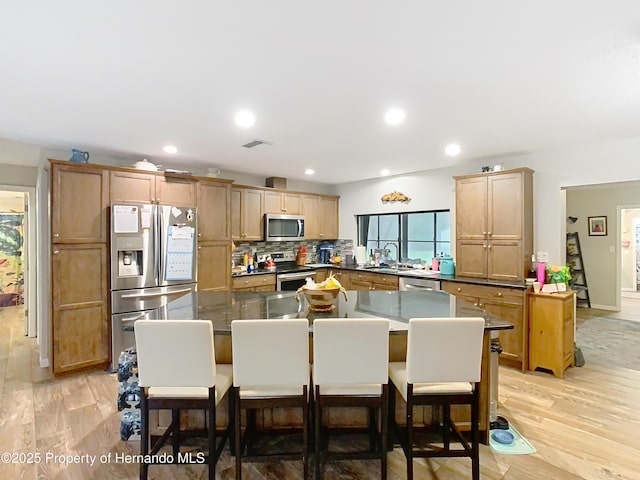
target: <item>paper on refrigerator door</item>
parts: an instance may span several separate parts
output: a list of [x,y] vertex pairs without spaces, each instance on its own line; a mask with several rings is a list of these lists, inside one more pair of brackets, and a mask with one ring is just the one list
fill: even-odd
[[139,220],[138,206],[126,205],[116,205],[113,209],[113,229],[114,233],[137,233],[139,228],[138,218]]
[[193,280],[194,235],[195,231],[194,227],[186,227],[170,226],[167,235],[167,246],[165,276],[166,280]]

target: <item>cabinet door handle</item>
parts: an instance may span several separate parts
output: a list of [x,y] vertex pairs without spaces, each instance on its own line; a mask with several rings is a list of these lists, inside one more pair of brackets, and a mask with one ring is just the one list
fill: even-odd
[[485,248],[486,250],[487,246],[486,244],[485,244],[483,244],[483,248]]
[[487,232],[485,231],[481,232],[484,234],[482,235],[487,235]]
[[458,292],[461,292],[461,288],[459,286],[457,289]]
[[53,234],[54,238],[58,238],[59,237],[59,233],[55,233]]
[[198,233],[198,237],[202,237],[202,234],[200,233]]
[[59,254],[59,250],[54,250],[53,253],[55,255]]
[[489,230],[487,233],[488,236],[491,236],[491,232]]
[[490,249],[492,248],[492,245],[488,245],[487,248]]
[[502,297],[502,292],[498,292],[497,295],[498,297]]
[[476,302],[475,301],[473,305],[475,306],[473,307],[478,307],[478,303]]
[[485,307],[484,306],[484,304],[481,303],[477,305],[480,307],[481,308]]
[[200,246],[198,246],[198,250],[201,250],[203,248]]

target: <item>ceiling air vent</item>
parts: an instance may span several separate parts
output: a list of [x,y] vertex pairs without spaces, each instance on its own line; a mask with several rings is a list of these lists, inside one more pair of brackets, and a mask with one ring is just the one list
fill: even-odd
[[273,143],[268,141],[257,139],[255,139],[243,145],[242,146],[246,148],[251,148],[264,144],[268,145],[272,145]]

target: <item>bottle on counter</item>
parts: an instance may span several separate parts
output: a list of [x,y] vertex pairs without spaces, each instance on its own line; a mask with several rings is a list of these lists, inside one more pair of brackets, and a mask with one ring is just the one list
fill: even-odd
[[535,255],[534,253],[531,257],[531,262],[529,271],[527,275],[527,278],[533,279],[537,279],[537,275],[536,264]]

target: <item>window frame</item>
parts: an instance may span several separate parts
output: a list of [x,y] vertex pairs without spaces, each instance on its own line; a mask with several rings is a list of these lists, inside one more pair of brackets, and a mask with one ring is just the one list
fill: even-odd
[[[388,242],[393,242],[397,244],[399,249],[398,259],[408,258],[408,246],[409,242],[431,242],[433,245],[433,257],[438,255],[438,246],[444,244],[449,244],[449,254],[451,251],[451,237],[447,240],[438,240],[438,213],[449,213],[449,229],[451,229],[451,209],[436,209],[434,210],[425,210],[405,212],[395,212],[362,214],[356,215],[356,221],[358,245],[365,245],[368,249],[370,242],[375,242],[376,248],[381,249]],[[433,214],[433,237],[429,239],[419,240],[408,238],[409,216],[415,214],[424,214],[429,213]],[[380,240],[380,217],[385,216],[396,216],[398,223],[398,238],[394,240]],[[369,227],[369,223],[373,217],[376,217],[378,222],[377,235],[376,239],[367,239]],[[366,232],[364,230],[365,217],[366,219]],[[421,259],[427,263],[431,259]]]

